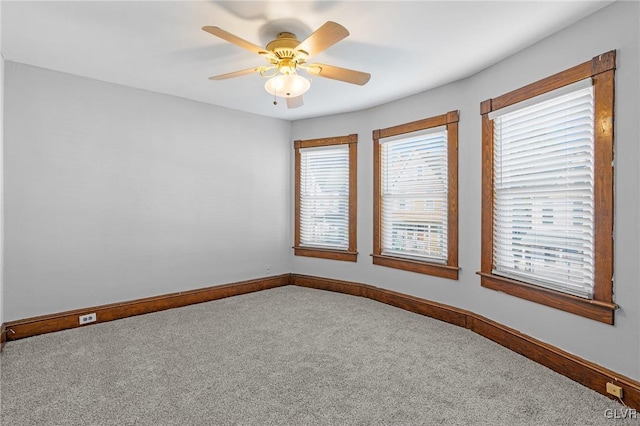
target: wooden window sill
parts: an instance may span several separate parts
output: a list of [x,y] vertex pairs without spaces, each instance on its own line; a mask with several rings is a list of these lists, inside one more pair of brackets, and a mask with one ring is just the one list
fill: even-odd
[[519,281],[499,276],[490,273],[478,272],[476,273],[481,276],[481,285],[487,288],[505,293],[510,295],[541,304],[578,315],[611,325],[614,325],[614,313],[618,306],[617,304],[597,300],[587,299]]
[[335,260],[357,262],[357,252],[353,252],[341,250],[320,248],[311,247],[307,247],[293,246],[295,256],[301,256],[321,258]]
[[373,264],[377,265],[419,273],[450,279],[458,280],[458,275],[459,267],[407,259],[385,255],[371,254],[373,260]]

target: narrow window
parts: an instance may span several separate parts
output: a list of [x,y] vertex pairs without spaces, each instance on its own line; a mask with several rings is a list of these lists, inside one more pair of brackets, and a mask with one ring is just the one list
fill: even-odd
[[457,258],[457,132],[458,112],[454,111],[447,114],[390,128],[374,131],[374,169],[375,211],[373,264],[455,279],[458,275]]
[[613,323],[612,280],[613,181],[612,165],[613,129],[613,75],[615,64],[615,52],[610,52],[577,67],[497,98],[483,102],[483,216],[482,285],[517,296],[608,323]]
[[356,244],[356,159],[357,135],[308,140],[295,141],[296,192],[295,207],[295,240],[294,251],[295,255],[325,258],[338,260],[357,261]]

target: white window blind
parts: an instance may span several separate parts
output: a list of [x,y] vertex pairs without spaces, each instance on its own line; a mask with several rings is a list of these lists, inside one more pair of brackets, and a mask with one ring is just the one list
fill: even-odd
[[592,84],[585,87],[525,106],[494,117],[494,151],[493,273],[586,298],[592,298],[594,282],[594,108]]
[[347,250],[349,246],[349,145],[340,145],[338,146],[300,149],[300,245],[305,246]]
[[381,142],[382,193],[381,202],[382,254],[440,263],[447,263],[448,176],[447,147],[447,134],[446,127],[440,127],[418,136]]

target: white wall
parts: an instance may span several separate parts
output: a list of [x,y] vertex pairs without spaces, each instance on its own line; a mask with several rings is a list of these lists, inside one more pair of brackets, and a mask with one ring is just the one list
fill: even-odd
[[[353,263],[293,256],[293,272],[361,282],[398,291],[470,310],[630,377],[640,380],[640,288],[638,284],[640,247],[639,208],[639,108],[639,4],[635,2],[617,2],[582,21],[467,79],[370,110],[336,116],[293,122],[292,139],[304,139],[353,133],[358,133],[358,263]],[[480,267],[481,172],[481,131],[480,102],[589,60],[595,55],[617,49],[615,144],[616,148],[615,271],[615,300],[621,307],[616,313],[616,326],[611,326],[483,288],[476,273]],[[461,268],[459,282],[372,265],[372,211],[373,201],[371,130],[444,113],[455,109],[460,110],[459,137],[459,255]]]
[[5,69],[5,218],[6,222],[5,269],[5,321],[266,276],[268,264],[273,275],[290,272],[290,190],[289,177],[290,123],[136,89],[115,85],[7,61]]

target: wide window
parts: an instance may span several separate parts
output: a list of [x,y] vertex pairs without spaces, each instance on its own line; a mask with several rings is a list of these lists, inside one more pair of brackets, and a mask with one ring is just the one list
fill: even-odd
[[612,324],[615,306],[612,301],[612,216],[613,72],[616,52],[610,52],[584,64],[521,89],[483,103],[483,220],[482,285],[491,288]]
[[390,128],[374,130],[374,192],[374,243],[373,264],[455,279],[458,277],[457,256],[457,130],[458,114],[456,110],[447,114]]
[[296,255],[351,261],[356,261],[356,160],[357,134],[338,137],[295,141],[296,192],[295,207],[295,240],[294,251]]

